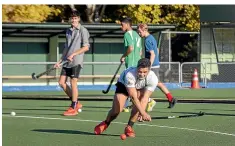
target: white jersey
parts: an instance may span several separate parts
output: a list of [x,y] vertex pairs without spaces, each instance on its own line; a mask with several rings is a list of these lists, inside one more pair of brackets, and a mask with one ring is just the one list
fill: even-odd
[[122,72],[118,80],[118,82],[120,82],[126,86],[127,87],[135,87],[137,89],[144,89],[144,88],[148,90],[153,92],[155,89],[158,83],[158,78],[153,71],[150,70],[150,71],[145,79],[138,79],[137,76],[137,67],[130,67]]

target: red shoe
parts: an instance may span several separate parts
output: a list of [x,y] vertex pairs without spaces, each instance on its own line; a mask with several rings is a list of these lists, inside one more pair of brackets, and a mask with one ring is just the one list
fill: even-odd
[[76,108],[76,112],[77,111],[82,108],[82,104],[79,102],[77,102],[76,106],[75,110]]
[[73,107],[70,107],[67,109],[68,110],[63,113],[64,116],[74,116],[78,114],[78,111],[77,110],[72,108]]
[[125,132],[125,134],[129,137],[135,137],[135,133],[132,127],[128,125],[127,125],[124,132]]
[[97,135],[99,135],[105,131],[108,127],[108,126],[104,121],[99,124],[94,128],[94,133]]

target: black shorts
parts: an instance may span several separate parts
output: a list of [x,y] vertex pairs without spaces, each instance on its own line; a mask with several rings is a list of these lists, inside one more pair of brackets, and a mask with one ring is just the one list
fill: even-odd
[[129,96],[129,95],[126,88],[124,84],[120,82],[118,82],[114,85],[116,85],[116,89],[115,93],[119,93],[123,94],[127,96]]
[[71,68],[67,68],[63,67],[61,71],[61,75],[67,76],[71,78],[79,78],[81,67],[81,65],[76,65],[78,66],[75,66]]

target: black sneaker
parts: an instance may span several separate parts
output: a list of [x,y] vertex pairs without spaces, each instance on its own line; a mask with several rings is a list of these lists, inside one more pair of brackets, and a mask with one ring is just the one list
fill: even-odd
[[169,104],[168,108],[173,108],[177,102],[177,99],[173,97],[171,102],[169,102]]

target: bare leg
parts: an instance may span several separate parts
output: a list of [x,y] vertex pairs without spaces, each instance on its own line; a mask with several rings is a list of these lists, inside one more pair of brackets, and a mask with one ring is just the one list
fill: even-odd
[[121,112],[122,112],[124,105],[127,99],[127,96],[126,95],[117,93],[118,94],[115,94],[112,106],[112,108],[109,112],[107,116],[105,121],[108,123],[106,124],[108,124],[114,120],[119,114]]
[[77,102],[78,96],[78,90],[77,86],[78,78],[71,78],[70,83],[71,83],[72,95],[72,100],[73,102]]
[[71,98],[72,96],[72,91],[70,87],[66,84],[67,78],[66,76],[62,75],[61,74],[59,81],[58,82],[60,86],[64,91],[67,95],[68,96]]
[[157,85],[158,88],[165,94],[171,93],[169,91],[163,83],[159,82]]
[[174,98],[173,97],[169,91],[163,83],[159,82],[157,86],[165,95],[168,100],[169,104],[168,108],[170,108],[174,107],[175,103],[176,105],[177,100],[178,99]]

